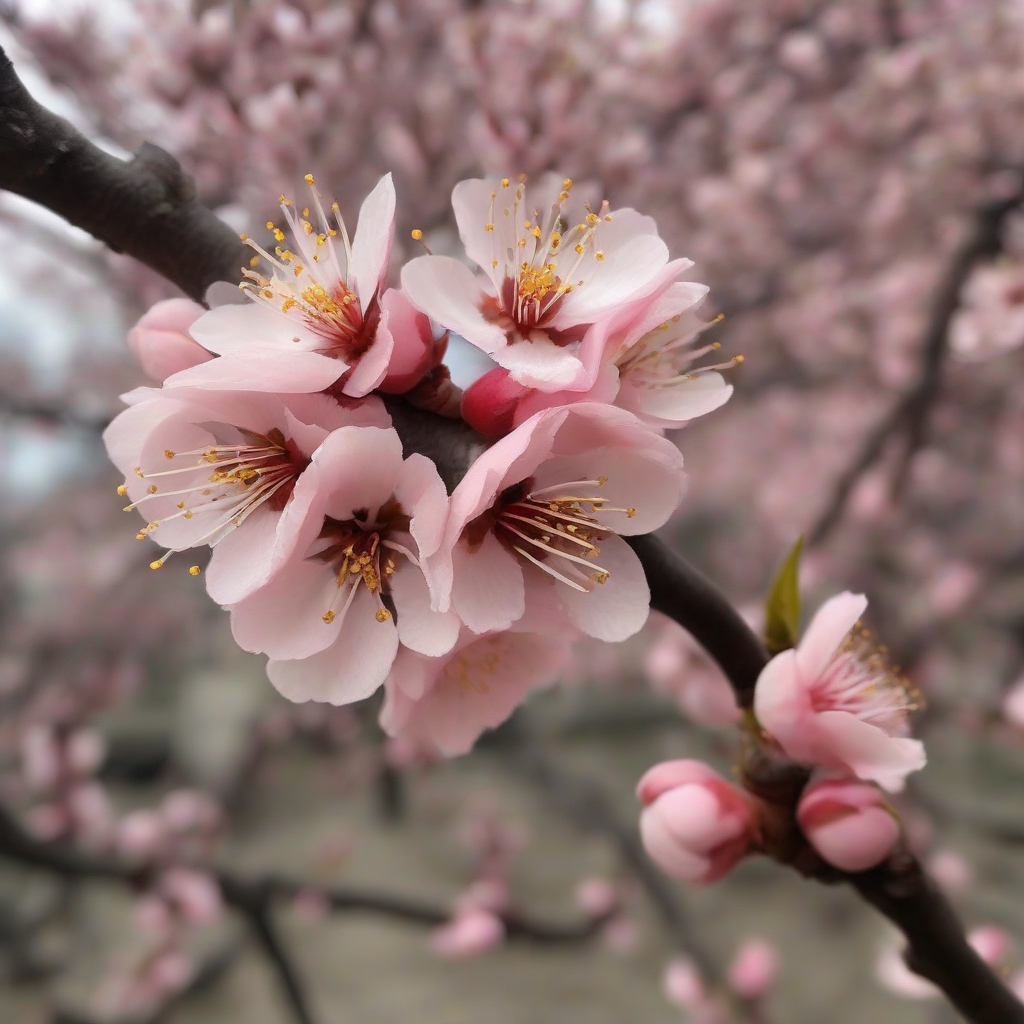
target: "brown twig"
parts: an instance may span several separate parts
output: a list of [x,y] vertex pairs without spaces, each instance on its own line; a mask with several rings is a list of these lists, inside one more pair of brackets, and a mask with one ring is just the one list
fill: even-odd
[[950,325],[961,302],[963,289],[975,266],[982,260],[996,254],[1001,247],[1003,229],[1007,216],[1024,202],[1024,183],[1011,195],[985,204],[977,211],[971,231],[956,250],[934,294],[921,343],[921,367],[917,381],[868,434],[854,458],[835,484],[831,498],[807,533],[808,543],[814,545],[824,541],[841,519],[850,495],[859,479],[882,455],[889,442],[902,433],[905,441],[894,476],[893,494],[897,497],[905,486],[911,461],[926,439],[931,412],[940,394],[944,364],[949,350]]

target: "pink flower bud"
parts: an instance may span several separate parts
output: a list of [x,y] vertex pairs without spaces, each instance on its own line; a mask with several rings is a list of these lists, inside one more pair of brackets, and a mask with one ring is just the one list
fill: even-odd
[[753,834],[753,820],[748,797],[704,764],[691,760],[677,760],[658,764],[644,775],[638,786],[638,796],[645,806],[640,823],[641,836],[648,854],[668,874],[675,878],[695,883],[708,883],[722,877],[748,852]]
[[826,861],[841,870],[855,872],[864,871],[880,863],[891,853],[900,836],[900,824],[881,793],[872,785],[854,781],[822,781],[808,787],[801,798],[797,814],[800,826],[809,842]]
[[967,936],[968,943],[988,965],[996,965],[1002,962],[1008,954],[1012,945],[1012,937],[1003,929],[994,925],[984,925],[972,929]]
[[162,383],[168,376],[214,358],[187,334],[190,327],[205,311],[202,306],[188,299],[175,298],[158,302],[144,314],[128,334],[128,344],[147,376]]
[[667,1000],[674,1006],[680,1009],[692,1011],[697,1010],[704,1004],[708,996],[707,990],[696,966],[690,959],[683,957],[676,957],[667,964],[662,981],[662,988]]
[[1022,677],[1007,691],[1003,699],[1002,710],[1004,718],[1011,724],[1019,728],[1024,728],[1024,677]]
[[218,819],[218,810],[209,797],[197,791],[182,789],[167,794],[161,805],[161,814],[165,822],[174,832],[185,832],[215,825]]
[[160,994],[165,995],[180,991],[187,984],[192,972],[192,967],[187,956],[181,950],[169,950],[154,960],[149,969],[147,980]]
[[48,726],[30,726],[23,734],[21,740],[23,768],[27,782],[34,790],[47,790],[55,784],[60,772],[60,752],[52,730]]
[[971,885],[973,881],[973,870],[965,858],[956,852],[949,850],[938,850],[927,860],[927,869],[937,883],[950,894],[955,895],[964,893]]
[[618,907],[620,901],[618,894],[614,886],[604,878],[595,877],[583,880],[576,889],[575,896],[576,904],[590,917],[603,917],[609,914]]
[[463,419],[476,430],[488,436],[502,436],[513,430],[515,414],[520,401],[530,393],[530,389],[512,379],[507,370],[499,367],[484,374],[468,387],[463,395],[461,409]]
[[117,831],[117,846],[122,855],[132,859],[151,859],[158,853],[164,841],[166,832],[162,819],[154,812],[146,810],[139,810],[127,814],[119,824]]
[[779,959],[776,949],[766,941],[759,939],[749,939],[741,945],[728,971],[728,984],[743,999],[754,1000],[764,998],[774,983],[778,973]]
[[505,930],[503,922],[493,914],[482,910],[474,909],[458,915],[449,923],[435,930],[431,935],[430,942],[432,950],[439,956],[447,958],[458,958],[478,955],[496,948],[505,940]]
[[222,902],[219,888],[210,876],[199,872],[183,868],[172,868],[166,872],[161,881],[161,889],[177,906],[180,913],[186,920],[196,923],[210,923],[218,918],[222,910]]
[[69,767],[77,774],[83,776],[92,775],[101,765],[106,755],[106,744],[102,736],[93,729],[84,728],[75,731],[68,739],[66,746],[66,755]]

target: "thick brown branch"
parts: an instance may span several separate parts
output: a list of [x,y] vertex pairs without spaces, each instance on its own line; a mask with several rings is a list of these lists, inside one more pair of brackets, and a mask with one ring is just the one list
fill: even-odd
[[6,54],[0,48],[0,187],[40,204],[96,237],[116,252],[127,253],[161,274],[195,299],[201,300],[210,284],[220,280],[238,282],[249,252],[233,231],[196,199],[194,184],[171,155],[148,143],[140,147],[129,162],[103,152],[67,122],[37,103],[23,86]]

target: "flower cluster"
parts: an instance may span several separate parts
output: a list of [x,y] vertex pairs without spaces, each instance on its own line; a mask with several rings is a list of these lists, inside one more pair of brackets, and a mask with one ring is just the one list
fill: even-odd
[[[909,737],[908,713],[916,707],[915,694],[872,645],[859,620],[868,603],[862,595],[843,593],[827,601],[814,617],[798,646],[777,654],[762,671],[755,688],[753,724],[759,743],[813,770],[795,809],[796,821],[805,838],[824,861],[842,870],[856,872],[875,866],[890,854],[900,838],[900,822],[876,785],[892,792],[902,790],[907,775],[925,766],[924,744]],[[771,849],[772,810],[750,792],[732,785],[700,762],[685,760],[661,763],[648,771],[637,786],[642,805],[641,834],[648,853],[667,873],[690,882],[705,883],[724,876],[748,852]]]
[[[210,546],[206,582],[210,597],[230,611],[233,634],[243,649],[268,655],[268,677],[291,700],[348,704],[386,687],[381,722],[388,732],[450,755],[468,750],[483,729],[500,724],[530,690],[554,681],[577,634],[624,641],[647,621],[650,595],[639,561],[623,537],[656,530],[675,512],[685,489],[682,456],[662,432],[725,402],[731,391],[716,367],[693,365],[715,346],[694,344],[705,327],[693,311],[707,289],[682,279],[691,262],[671,260],[652,220],[632,210],[573,202],[573,182],[547,174],[528,189],[524,179],[469,180],[456,187],[453,200],[465,251],[485,277],[451,256],[425,254],[404,265],[400,288],[387,287],[396,203],[390,174],[366,198],[351,236],[336,204],[326,203],[310,174],[307,205],[282,197],[283,227],[269,220],[270,244],[243,236],[254,252],[238,290],[213,286],[209,310],[180,299],[161,303],[144,316],[129,336],[133,351],[160,386],[136,389],[104,435],[109,454],[126,478],[119,490],[145,520],[137,536],[159,541],[165,550],[150,566],[159,569],[174,552]],[[400,438],[380,392],[408,406],[430,394],[451,412],[458,396],[443,365],[449,332],[456,332],[499,363],[462,397],[462,416],[492,440],[472,444],[474,458],[448,493],[438,463]]]

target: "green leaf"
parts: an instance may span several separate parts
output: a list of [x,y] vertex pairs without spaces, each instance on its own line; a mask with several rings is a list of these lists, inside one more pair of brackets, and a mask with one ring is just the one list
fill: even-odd
[[800,616],[799,569],[804,540],[802,534],[793,546],[774,579],[766,600],[765,641],[769,653],[773,656],[798,644]]

